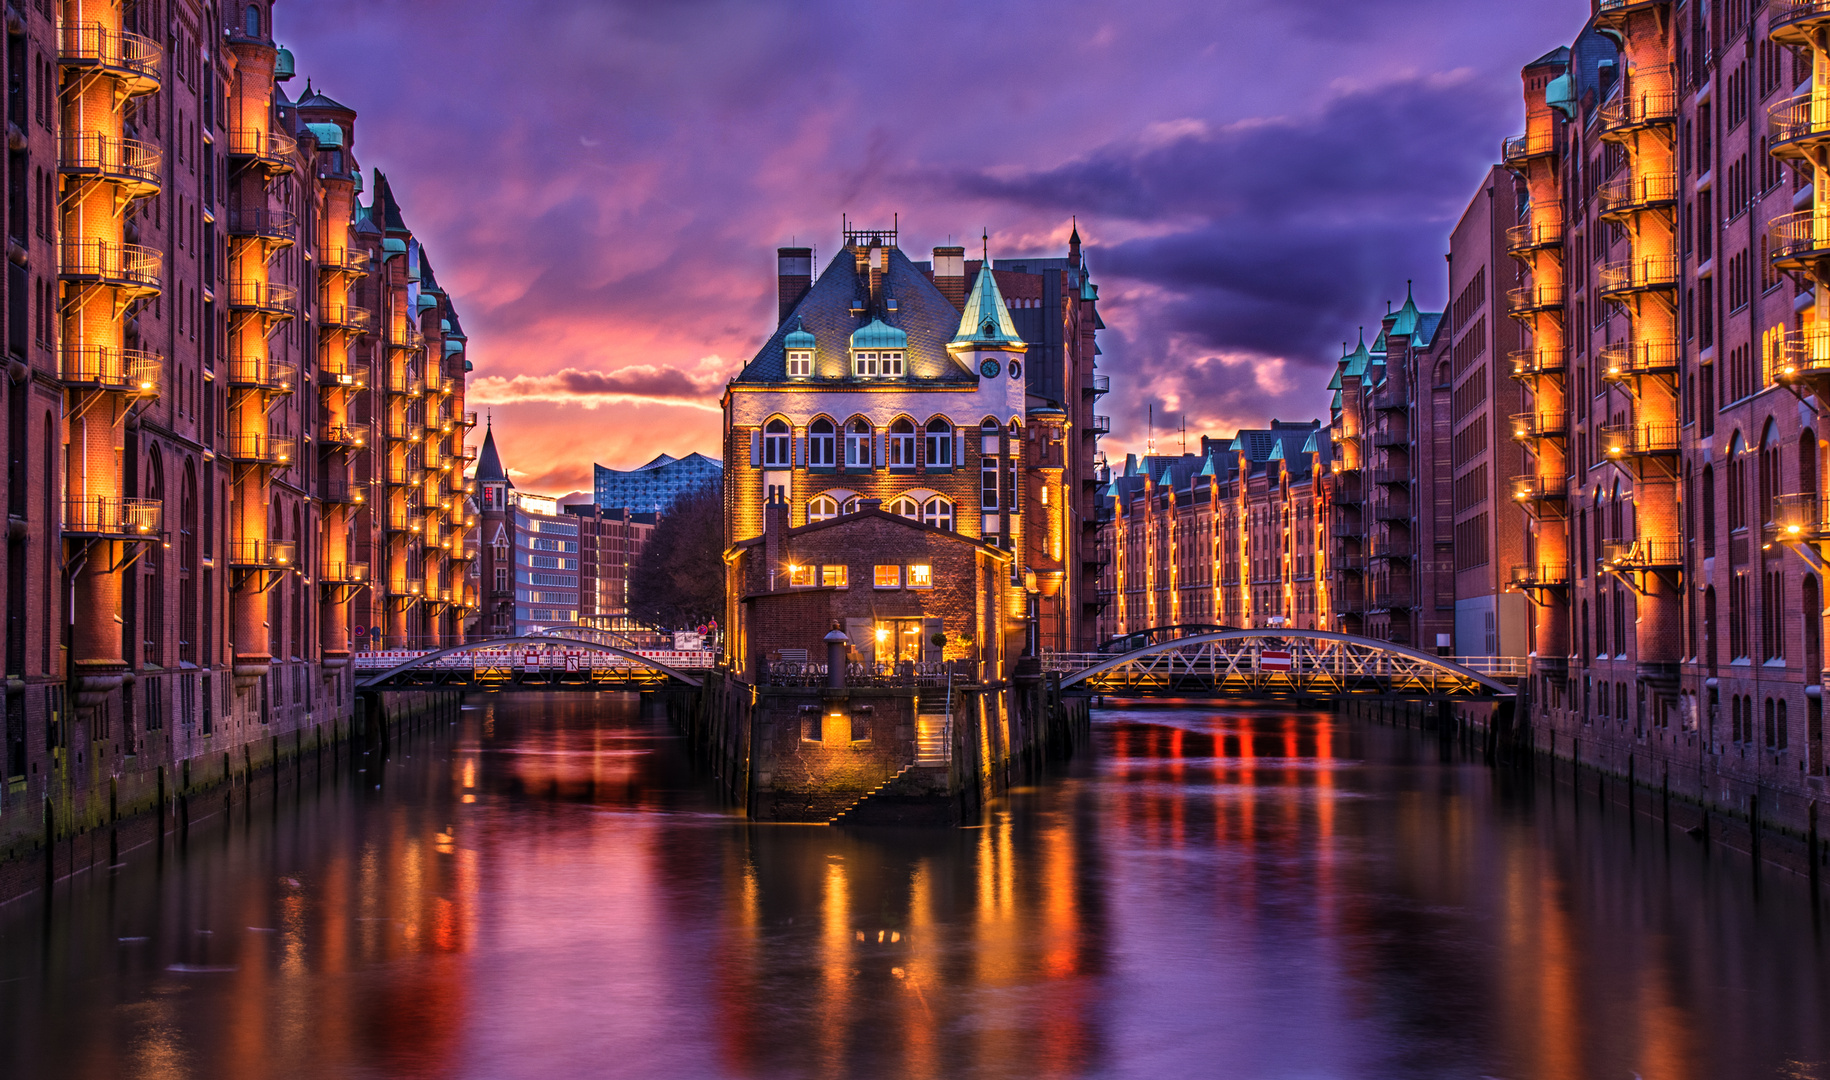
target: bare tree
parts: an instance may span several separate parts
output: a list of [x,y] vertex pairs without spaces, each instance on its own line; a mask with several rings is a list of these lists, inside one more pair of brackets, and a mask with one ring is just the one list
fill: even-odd
[[724,568],[722,559],[723,501],[721,482],[715,481],[679,495],[661,517],[645,546],[629,588],[631,612],[640,620],[658,628],[685,629],[702,625],[720,617],[723,611]]

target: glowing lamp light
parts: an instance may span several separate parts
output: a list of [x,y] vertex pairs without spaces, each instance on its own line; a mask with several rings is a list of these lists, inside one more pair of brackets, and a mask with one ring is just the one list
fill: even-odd
[[1801,531],[1801,527],[1795,524],[1787,525],[1787,533],[1790,535],[1798,535]]
[[876,636],[876,640],[880,643],[887,641],[890,633],[888,629],[880,628],[875,631]]

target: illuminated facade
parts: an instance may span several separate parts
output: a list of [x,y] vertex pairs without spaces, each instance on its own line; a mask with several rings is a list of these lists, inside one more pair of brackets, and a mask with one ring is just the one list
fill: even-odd
[[[841,516],[876,498],[887,512],[987,542],[1013,555],[1011,618],[1020,627],[1028,615],[1025,588],[1034,586],[1042,647],[1062,650],[1091,642],[1098,601],[1094,461],[1097,438],[1108,425],[1092,411],[1105,379],[1093,372],[1096,291],[1081,261],[1077,232],[1065,258],[967,261],[961,248],[936,248],[932,263],[916,264],[902,253],[892,230],[847,230],[843,248],[815,281],[810,248],[780,249],[778,330],[727,388],[724,400],[726,546],[761,535],[765,505],[785,501],[793,527]],[[731,587],[726,625],[736,625],[739,594]]]
[[[284,94],[294,58],[272,40],[270,3],[33,0],[9,14],[7,62],[11,124],[7,293],[6,498],[13,524],[6,552],[6,783],[0,793],[0,839],[41,836],[48,805],[60,832],[145,805],[182,782],[210,782],[304,742],[344,731],[353,712],[349,654],[375,638],[401,645],[455,641],[463,631],[462,504],[464,341],[456,316],[379,174],[367,206],[355,153],[355,112],[308,87],[297,103]],[[413,576],[422,584],[414,604],[379,599],[380,583]],[[385,516],[398,506],[423,507],[420,529],[395,533]]]

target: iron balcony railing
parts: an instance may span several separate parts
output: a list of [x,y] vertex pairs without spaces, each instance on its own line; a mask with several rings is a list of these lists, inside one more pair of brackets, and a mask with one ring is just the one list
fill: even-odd
[[74,495],[65,497],[63,531],[67,535],[122,538],[150,538],[162,532],[162,504],[159,500],[113,496]]
[[296,215],[289,211],[260,208],[234,208],[229,211],[227,224],[229,236],[240,238],[253,238],[291,243],[297,227]]
[[1529,221],[1508,228],[1506,232],[1508,252],[1518,253],[1562,245],[1564,235],[1562,221],[1551,221],[1545,222]]
[[1548,128],[1541,132],[1529,132],[1504,139],[1502,145],[1502,160],[1507,166],[1516,167],[1534,158],[1555,154],[1554,128]]
[[297,565],[297,545],[295,541],[264,539],[250,540],[231,540],[229,560],[232,566],[246,568],[288,569]]
[[1604,104],[1600,111],[1600,119],[1604,132],[1615,133],[1648,126],[1676,123],[1678,111],[1678,95],[1675,90],[1667,89],[1635,90],[1630,82],[1620,95]]
[[1611,343],[1600,351],[1602,379],[1618,381],[1639,375],[1676,373],[1679,363],[1679,344],[1674,340],[1632,340]]
[[[476,411],[465,411],[462,415],[462,425],[468,428],[473,428],[479,424],[479,413]],[[468,456],[465,460],[472,460]]]
[[386,392],[393,394],[403,394],[416,397],[423,395],[424,389],[423,381],[416,375],[403,371],[390,370],[387,374],[386,381]]
[[1830,98],[1818,93],[1807,93],[1773,103],[1768,109],[1769,140],[1773,151],[1777,156],[1794,157],[1802,155],[1810,146],[1830,136]]
[[385,483],[391,486],[415,486],[423,482],[425,475],[424,470],[415,462],[396,459],[387,462],[383,471]]
[[366,369],[361,367],[351,368],[346,361],[339,359],[333,363],[321,365],[319,369],[319,386],[328,389],[361,390],[367,388],[368,380]]
[[135,33],[114,29],[93,22],[66,22],[58,28],[58,61],[62,65],[100,70],[124,81],[130,93],[151,93],[159,88],[163,50],[155,40]]
[[320,430],[319,436],[320,442],[328,446],[358,448],[366,445],[366,435],[363,427],[354,424],[325,424]]
[[424,580],[403,578],[391,580],[388,585],[387,592],[389,596],[401,598],[420,598],[424,592]]
[[1375,447],[1388,449],[1406,447],[1410,444],[1410,436],[1408,430],[1402,427],[1377,430],[1372,437],[1372,442]]
[[228,372],[228,381],[231,389],[249,389],[275,393],[291,393],[297,378],[297,368],[292,362],[273,358],[265,355],[238,355],[231,355]]
[[365,583],[370,580],[370,568],[367,562],[326,561],[322,566],[319,575],[321,583],[336,584],[354,584]]
[[1769,34],[1784,44],[1795,45],[1810,44],[1807,30],[1830,23],[1830,0],[1771,0],[1768,6],[1768,20]]
[[1398,560],[1414,558],[1416,553],[1416,543],[1410,538],[1375,537],[1369,541],[1371,559]]
[[1607,543],[1602,545],[1600,562],[1607,567],[1618,569],[1659,569],[1680,567],[1682,563],[1682,542],[1674,539],[1639,538],[1628,542]]
[[1098,397],[1110,392],[1110,375],[1096,373],[1090,375],[1083,385],[1083,391]]
[[1110,416],[1094,415],[1091,419],[1088,429],[1097,436],[1109,435],[1112,429]]
[[322,502],[338,504],[360,505],[366,502],[365,485],[351,480],[347,475],[336,475],[323,478],[318,487],[318,495]]
[[1521,442],[1534,439],[1563,437],[1567,432],[1567,419],[1561,411],[1545,411],[1541,412],[1525,412],[1513,414],[1511,418],[1514,439]]
[[228,289],[229,306],[232,310],[255,311],[272,316],[290,318],[297,300],[297,291],[293,287],[261,281],[230,282]]
[[1564,304],[1563,287],[1558,284],[1533,284],[1510,289],[1507,294],[1510,310],[1515,313],[1528,313],[1562,308]]
[[1676,422],[1646,422],[1601,426],[1599,432],[1602,448],[1609,458],[1619,458],[1677,453],[1681,446],[1681,428]]
[[425,515],[422,509],[416,506],[394,506],[389,508],[387,519],[387,528],[389,532],[419,534],[425,529]]
[[1389,380],[1374,391],[1371,397],[1371,405],[1375,411],[1407,412],[1411,404],[1408,395],[1404,393],[1402,387]]
[[365,273],[371,261],[369,252],[360,248],[344,246],[342,247],[327,247],[321,250],[318,256],[319,272],[356,273]]
[[1542,562],[1535,564],[1512,566],[1510,580],[1514,586],[1522,589],[1567,586],[1570,580],[1570,566],[1566,563],[1551,563]]
[[1678,280],[1679,261],[1675,256],[1659,255],[1648,255],[1606,264],[1600,270],[1600,290],[1605,295],[1675,288]]
[[319,323],[328,328],[360,332],[366,332],[372,324],[372,313],[365,308],[346,301],[320,305],[319,310]]
[[94,132],[70,132],[60,136],[58,169],[65,174],[91,176],[122,183],[141,195],[155,193],[162,185],[163,149],[156,144]]
[[248,159],[260,166],[277,172],[290,171],[298,151],[297,139],[282,132],[252,128],[233,128],[228,135],[226,151],[231,158]]
[[1773,499],[1772,519],[1769,525],[1770,540],[1786,542],[1817,539],[1824,535],[1820,499],[1815,493],[1779,495]]
[[410,350],[424,348],[424,338],[416,327],[396,323],[386,327],[384,335],[385,344],[390,348]]
[[1514,378],[1533,378],[1546,375],[1561,375],[1567,369],[1562,349],[1544,347],[1536,349],[1514,350],[1510,355]]
[[60,346],[61,369],[60,376],[67,385],[92,389],[117,391],[138,397],[158,396],[162,377],[162,359],[157,353],[89,344],[65,343]]
[[66,238],[60,245],[60,274],[67,279],[89,281],[121,288],[132,292],[157,293],[161,287],[163,272],[163,254],[156,248],[99,239]]
[[1374,512],[1375,520],[1384,521],[1409,521],[1413,515],[1413,508],[1409,499],[1402,499],[1382,502],[1375,505]]
[[1374,585],[1372,607],[1376,609],[1406,609],[1414,606],[1414,590],[1407,584]]
[[1830,255],[1830,213],[1808,209],[1776,217],[1769,224],[1769,260],[1783,267],[1797,267],[1808,261]]
[[225,453],[230,460],[237,463],[282,466],[289,465],[293,457],[293,439],[289,436],[260,433],[247,433],[231,431]]
[[424,427],[416,418],[396,415],[388,417],[384,426],[386,438],[397,441],[418,442],[424,437]]
[[1566,486],[1562,480],[1553,478],[1549,479],[1534,474],[1514,477],[1511,482],[1512,496],[1516,502],[1529,503],[1567,500]]
[[1769,375],[1771,381],[1780,384],[1830,376],[1830,330],[1787,331],[1776,344]]

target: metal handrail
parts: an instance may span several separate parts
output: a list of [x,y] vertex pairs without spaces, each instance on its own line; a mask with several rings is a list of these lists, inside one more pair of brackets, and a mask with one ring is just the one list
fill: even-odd
[[1598,191],[1599,208],[1603,214],[1653,206],[1673,202],[1677,199],[1679,188],[1678,176],[1675,172],[1662,173],[1633,173],[1613,179],[1601,185]]
[[128,76],[141,85],[134,88],[146,93],[158,87],[163,48],[153,38],[91,22],[67,22],[58,27],[59,63],[83,66],[94,65]]
[[68,534],[119,537],[150,537],[161,533],[163,504],[160,500],[114,496],[72,495],[64,499],[63,531]]
[[229,559],[230,565],[241,567],[290,568],[296,565],[298,550],[296,541],[264,539],[249,540],[231,540]]
[[259,389],[279,393],[290,393],[296,381],[297,367],[290,361],[277,359],[264,355],[248,355],[236,354],[231,356],[228,369],[228,383],[233,388]]
[[1541,348],[1517,350],[1511,351],[1510,358],[1515,378],[1549,374],[1560,374],[1566,370],[1566,361],[1562,349]]
[[1675,256],[1661,255],[1648,255],[1609,263],[1602,266],[1600,272],[1600,286],[1603,293],[1645,289],[1675,287],[1678,281],[1679,261]]
[[1806,93],[1775,102],[1768,107],[1769,138],[1775,147],[1803,140],[1822,137],[1830,133],[1830,99],[1815,93]]
[[231,157],[246,157],[278,165],[289,165],[299,149],[297,140],[289,135],[278,131],[249,128],[234,128],[229,131],[226,152]]
[[1830,215],[1820,210],[1807,209],[1775,217],[1769,223],[1769,260],[1777,261],[1830,252]]
[[1563,242],[1564,234],[1563,223],[1559,220],[1541,223],[1530,221],[1506,229],[1508,251],[1515,252],[1559,245]]
[[331,583],[365,583],[369,581],[370,565],[365,562],[334,561],[322,563],[319,576],[322,582]]
[[1514,477],[1511,482],[1514,500],[1520,502],[1565,499],[1567,495],[1565,483],[1560,479],[1542,477],[1535,474]]
[[1560,412],[1520,412],[1512,415],[1513,439],[1520,440],[1531,438],[1559,437],[1567,433],[1567,421],[1565,415]]
[[68,132],[61,135],[59,147],[59,170],[71,173],[92,173],[111,178],[135,182],[156,191],[162,184],[163,149],[157,144],[94,132]]
[[90,278],[116,285],[145,288],[156,292],[162,286],[163,268],[163,253],[156,248],[92,238],[65,238],[60,245],[60,274],[67,277]]
[[228,232],[230,236],[255,237],[270,239],[290,239],[297,226],[297,216],[290,211],[261,208],[232,208],[228,215]]
[[1563,288],[1560,283],[1555,285],[1543,284],[1534,284],[1517,287],[1508,290],[1507,297],[1510,310],[1517,312],[1526,312],[1559,308],[1563,306],[1564,300]]
[[61,362],[60,376],[66,383],[123,392],[136,396],[157,396],[162,378],[163,361],[159,354],[147,351],[126,349],[109,346],[65,342],[60,346]]
[[233,309],[256,310],[271,314],[291,316],[297,298],[297,290],[290,286],[261,281],[230,282],[228,287],[229,305]]
[[1601,378],[1606,379],[1621,379],[1633,375],[1677,370],[1679,362],[1679,343],[1674,340],[1632,340],[1610,343],[1599,352],[1602,365]]
[[1502,143],[1502,161],[1510,166],[1535,157],[1545,156],[1555,152],[1554,128],[1535,134],[1529,132],[1505,138]]
[[1677,422],[1647,422],[1600,426],[1599,433],[1604,452],[1608,457],[1618,457],[1651,454],[1675,453],[1681,448],[1681,428]]
[[1539,563],[1534,565],[1519,565],[1512,568],[1510,579],[1514,586],[1549,586],[1566,585],[1570,579],[1570,566],[1566,563]]
[[230,460],[239,462],[275,465],[288,465],[292,459],[293,441],[290,437],[256,433],[231,432],[225,454]]

